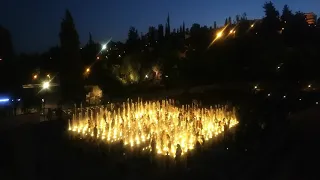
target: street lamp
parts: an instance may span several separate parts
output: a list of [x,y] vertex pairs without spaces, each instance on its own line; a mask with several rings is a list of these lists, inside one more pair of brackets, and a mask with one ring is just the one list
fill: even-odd
[[107,49],[107,47],[109,43],[112,39],[112,36],[106,43],[102,45],[100,52],[98,54]]
[[39,76],[35,75],[33,77],[34,80],[38,78],[37,77]]
[[107,43],[103,45],[102,46],[101,51],[105,50],[107,47]]
[[217,39],[221,38],[223,34],[223,31],[221,31],[217,33],[216,36]]
[[89,73],[90,72],[90,68],[87,68],[86,71],[86,73]]
[[106,42],[108,43],[103,44],[101,48],[101,49],[96,56],[98,57],[95,59],[99,60],[100,59],[98,55],[101,53],[102,53],[102,51],[106,50],[109,42],[110,42],[112,38],[111,38]]
[[50,85],[50,82],[46,81],[44,82],[43,83],[42,88],[45,89],[49,89]]

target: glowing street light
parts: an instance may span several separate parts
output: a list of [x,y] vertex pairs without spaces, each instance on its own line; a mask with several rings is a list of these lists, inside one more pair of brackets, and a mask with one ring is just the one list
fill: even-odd
[[230,30],[229,34],[235,34],[236,31],[233,29],[231,30]]
[[46,81],[44,82],[43,83],[43,87],[42,85],[43,89],[49,89],[50,85],[50,82]]
[[253,28],[254,26],[254,24],[253,24],[249,27]]
[[217,33],[216,36],[217,39],[222,37],[223,33],[223,31],[221,31]]
[[86,71],[86,73],[89,73],[90,72],[90,68],[87,68]]
[[112,39],[112,36],[106,43],[102,45],[100,52],[107,49],[107,47],[109,43]]
[[35,75],[33,77],[34,80],[38,78],[37,77],[39,76]]
[[209,45],[208,48],[210,48],[213,44],[213,43],[219,39],[223,36],[223,33],[228,26],[228,25],[223,28],[223,29],[216,33],[216,36]]
[[104,44],[103,43],[101,50],[101,51],[107,49],[107,45],[108,43]]

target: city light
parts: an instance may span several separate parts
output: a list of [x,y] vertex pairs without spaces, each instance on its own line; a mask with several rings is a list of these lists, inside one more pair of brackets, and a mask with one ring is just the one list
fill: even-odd
[[101,50],[103,50],[107,49],[107,44],[103,44]]
[[38,78],[37,74],[36,76],[35,74],[33,77],[34,80]]
[[44,82],[43,83],[43,87],[42,85],[43,89],[49,89],[50,85],[50,82],[46,81]]
[[253,28],[254,26],[254,24],[253,24],[249,27]]
[[229,34],[235,34],[236,31],[233,29],[231,30],[230,30]]
[[221,38],[222,38],[223,34],[223,33],[228,26],[228,25],[223,28],[223,29],[216,33],[216,36],[209,45],[208,48],[210,48],[213,44],[214,42]]
[[8,102],[9,100],[9,98],[3,98],[5,99],[0,99],[0,102]]
[[216,36],[217,39],[222,37],[223,33],[223,31],[221,31],[217,33]]
[[[225,106],[218,106],[206,108],[202,108],[197,104],[178,106],[177,107],[173,99],[157,101],[141,101],[133,102],[128,99],[127,102],[123,102],[121,107],[117,108],[107,109],[104,106],[92,108],[75,108],[72,120],[69,120],[69,131],[74,137],[85,138],[94,138],[109,144],[118,143],[122,141],[125,148],[130,151],[140,150],[145,152],[149,152],[153,151],[160,156],[168,154],[171,158],[176,156],[176,149],[180,146],[182,151],[181,155],[193,150],[197,142],[203,144],[214,138],[220,134],[238,124],[235,108],[228,108]],[[115,107],[113,103],[110,107]]]
[[112,39],[112,36],[106,43],[102,45],[100,52],[98,54],[107,49],[109,43]]

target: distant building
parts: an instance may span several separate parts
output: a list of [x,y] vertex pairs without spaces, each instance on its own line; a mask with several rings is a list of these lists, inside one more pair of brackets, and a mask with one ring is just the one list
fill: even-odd
[[305,13],[305,17],[306,21],[309,25],[313,25],[316,24],[317,17],[316,14],[312,13],[314,12],[308,12],[310,13]]

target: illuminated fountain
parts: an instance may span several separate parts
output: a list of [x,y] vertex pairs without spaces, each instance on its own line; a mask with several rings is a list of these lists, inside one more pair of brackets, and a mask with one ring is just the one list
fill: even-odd
[[139,148],[144,151],[151,151],[154,144],[158,155],[164,155],[168,154],[173,157],[175,156],[177,144],[181,145],[182,154],[193,149],[197,141],[201,142],[211,139],[224,131],[225,127],[230,128],[237,124],[236,114],[235,109],[227,110],[227,106],[219,106],[207,108],[200,108],[197,104],[185,105],[179,107],[175,105],[175,101],[171,99],[158,101],[146,101],[138,100],[136,103],[129,99],[120,105],[110,104],[107,107],[101,106],[86,108],[75,108],[72,120],[69,120],[69,131],[85,138],[90,138],[99,139],[107,143],[113,143],[122,141],[126,147],[133,148]]

